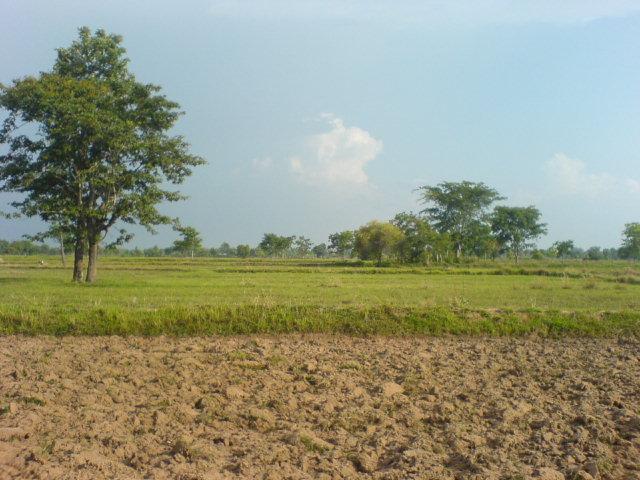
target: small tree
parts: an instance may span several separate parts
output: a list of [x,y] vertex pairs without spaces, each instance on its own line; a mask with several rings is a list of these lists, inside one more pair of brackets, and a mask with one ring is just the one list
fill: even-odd
[[403,261],[412,263],[424,261],[434,250],[434,248],[438,241],[439,234],[431,227],[426,219],[412,213],[403,213],[396,214],[391,223],[400,229],[403,233],[404,237],[398,246],[398,252],[399,256]]
[[199,233],[194,227],[183,227],[179,226],[175,228],[181,235],[181,239],[174,241],[173,247],[175,250],[184,254],[190,254],[191,258],[193,258],[196,250],[202,249],[202,241]]
[[572,255],[573,251],[575,250],[575,246],[573,240],[567,240],[563,241],[557,241],[551,246],[552,250],[557,258],[563,259],[567,258]]
[[324,243],[322,243],[317,245],[312,248],[312,253],[318,258],[323,258],[327,256],[328,252],[327,245]]
[[590,260],[600,260],[604,258],[605,258],[603,252],[601,248],[597,246],[593,246],[593,247],[588,248],[585,253],[586,254],[586,258]]
[[287,237],[285,236],[280,236],[273,233],[265,233],[259,245],[259,248],[264,251],[267,256],[284,256],[285,252],[290,249],[295,238],[294,236]]
[[343,257],[351,257],[355,244],[355,232],[348,230],[347,231],[337,232],[329,235],[329,243],[328,247],[329,251]]
[[546,232],[545,224],[539,222],[541,215],[540,211],[536,208],[532,206],[526,207],[512,207],[500,206],[495,208],[491,220],[491,228],[499,244],[503,250],[510,251],[514,256],[517,264],[523,249],[530,245],[530,241],[535,239]]
[[629,223],[625,225],[623,233],[623,243],[620,250],[622,258],[636,259],[640,259],[640,223]]
[[219,246],[217,250],[217,254],[218,256],[227,257],[232,257],[235,252],[235,251],[230,245],[228,242],[222,242],[220,246]]
[[374,259],[379,267],[382,263],[383,256],[389,256],[397,252],[397,249],[404,236],[401,230],[396,226],[390,223],[384,223],[376,221],[372,221],[359,229],[356,233],[355,248],[360,259],[367,260]]
[[306,257],[310,252],[313,244],[311,240],[302,236],[298,236],[294,241],[294,246],[297,256],[302,257]]
[[237,257],[242,258],[246,258],[250,256],[251,254],[251,247],[245,244],[241,244],[236,247],[236,253]]

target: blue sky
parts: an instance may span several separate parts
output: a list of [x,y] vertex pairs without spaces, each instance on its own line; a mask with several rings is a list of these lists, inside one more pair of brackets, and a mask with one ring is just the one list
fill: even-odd
[[[160,84],[169,98],[178,101],[186,113],[175,130],[189,139],[193,151],[209,160],[181,188],[191,199],[162,209],[201,231],[207,245],[257,243],[264,232],[304,235],[319,243],[334,231],[356,227],[372,219],[388,219],[398,212],[418,209],[415,187],[450,180],[482,181],[498,189],[514,205],[536,205],[542,212],[550,233],[539,242],[543,247],[558,239],[573,238],[579,246],[618,246],[624,223],[640,219],[640,1],[589,1],[425,0],[420,2],[310,0],[126,1],[0,1],[0,83],[51,68],[57,47],[69,45],[82,25],[122,34],[134,71],[140,80]],[[0,238],[16,238],[39,230],[36,220],[0,221]],[[132,246],[168,245],[176,236],[169,228],[154,237],[140,230]],[[11,197],[0,195],[0,209]]]

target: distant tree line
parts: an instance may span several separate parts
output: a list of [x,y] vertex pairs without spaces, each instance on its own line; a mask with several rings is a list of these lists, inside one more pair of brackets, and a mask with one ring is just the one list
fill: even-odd
[[55,255],[59,253],[59,249],[44,243],[27,240],[10,241],[4,240],[0,240],[0,255]]
[[[242,244],[233,246],[225,241],[217,247],[205,248],[198,230],[192,227],[176,225],[174,229],[179,233],[179,238],[168,248],[124,249],[115,245],[103,250],[104,255],[159,257],[163,256],[243,258],[254,257],[294,258],[356,258],[373,261],[380,265],[385,261],[415,264],[457,262],[467,259],[479,259],[511,258],[516,262],[523,257],[538,259],[548,258],[597,260],[610,259],[640,259],[640,223],[626,223],[622,237],[622,245],[618,248],[591,247],[586,250],[576,247],[572,240],[557,241],[547,249],[536,248],[533,241],[546,232],[546,225],[541,222],[541,214],[535,206],[517,207],[493,204],[505,199],[493,189],[481,183],[463,182],[443,182],[436,186],[425,186],[418,189],[423,209],[417,213],[403,212],[386,222],[372,221],[355,230],[340,231],[329,235],[328,242],[315,245],[306,236],[285,236],[266,232],[257,246]],[[26,240],[12,242],[0,241],[0,254],[21,255],[37,254],[48,255],[60,253],[61,249]]]

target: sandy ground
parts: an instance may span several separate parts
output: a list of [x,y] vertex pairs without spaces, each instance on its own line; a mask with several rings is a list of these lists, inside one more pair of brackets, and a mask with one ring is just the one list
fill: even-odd
[[184,339],[152,338],[42,338],[0,337],[0,478],[65,478],[74,479],[125,478],[218,479],[235,478],[526,479],[640,479],[640,343],[631,341],[570,339],[563,340],[451,338],[394,339],[384,338],[362,339],[327,336],[280,336]]

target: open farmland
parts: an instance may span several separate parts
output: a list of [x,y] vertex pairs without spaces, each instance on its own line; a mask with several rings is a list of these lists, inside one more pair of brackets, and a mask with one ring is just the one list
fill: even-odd
[[637,341],[581,338],[539,339],[468,337],[354,337],[315,335],[241,336],[196,338],[138,337],[66,337],[0,338],[0,478],[152,479],[368,479],[582,479],[637,480],[640,467],[640,346]]
[[563,334],[636,335],[640,327],[640,273],[636,264],[625,262],[557,262],[513,264],[493,262],[454,267],[375,267],[358,263],[304,260],[136,259],[104,258],[100,283],[93,285],[71,285],[68,271],[58,267],[59,259],[47,257],[42,265],[37,257],[7,257],[0,266],[0,331],[5,333],[94,334],[233,334],[302,332],[391,334],[414,333]]
[[105,478],[229,479],[233,478],[526,479],[640,479],[640,275],[636,264],[625,262],[478,263],[446,267],[374,267],[364,263],[321,260],[265,260],[104,258],[99,283],[74,285],[56,257],[4,257],[0,269],[0,444],[0,478]]

